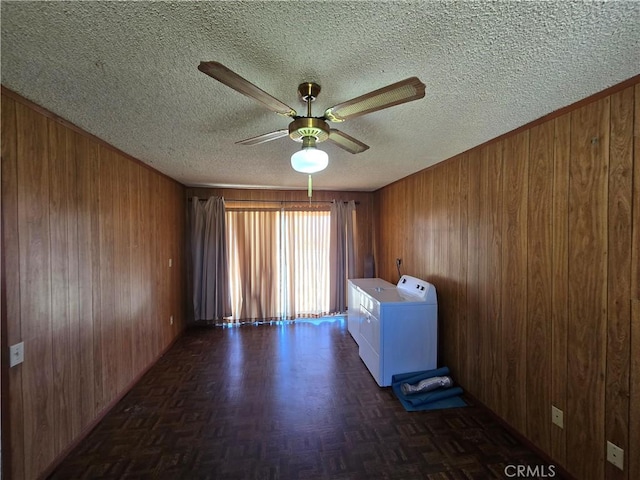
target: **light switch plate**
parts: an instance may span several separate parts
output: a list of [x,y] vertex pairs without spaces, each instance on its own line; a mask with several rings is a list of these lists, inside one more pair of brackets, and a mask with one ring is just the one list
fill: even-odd
[[10,367],[13,367],[24,362],[24,342],[20,342],[20,343],[10,346]]

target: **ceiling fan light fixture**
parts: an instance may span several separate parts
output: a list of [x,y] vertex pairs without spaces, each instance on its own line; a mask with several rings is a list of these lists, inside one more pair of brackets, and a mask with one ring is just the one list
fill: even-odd
[[291,164],[293,169],[302,173],[312,174],[324,170],[328,165],[328,154],[325,152],[316,148],[315,143],[315,139],[312,137],[305,137],[302,149],[294,153],[291,157]]

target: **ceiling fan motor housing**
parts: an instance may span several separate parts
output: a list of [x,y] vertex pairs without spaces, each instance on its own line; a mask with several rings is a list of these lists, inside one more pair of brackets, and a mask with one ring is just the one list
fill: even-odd
[[321,142],[326,140],[329,136],[330,128],[326,122],[320,118],[306,117],[302,117],[295,120],[289,124],[289,134],[290,138],[301,143],[305,137],[311,137],[315,138],[316,142]]

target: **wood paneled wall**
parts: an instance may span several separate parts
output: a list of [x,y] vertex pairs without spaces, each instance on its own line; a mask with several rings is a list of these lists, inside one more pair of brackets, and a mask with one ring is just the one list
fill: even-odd
[[2,99],[2,228],[5,269],[7,345],[24,342],[24,363],[9,369],[9,414],[3,417],[3,428],[10,424],[10,445],[3,445],[3,460],[11,463],[10,479],[36,479],[88,429],[168,347],[184,327],[185,300],[183,262],[185,215],[183,186],[129,158],[100,141],[4,89]]
[[[640,277],[640,79],[636,77],[612,89],[388,186],[376,192],[376,261],[381,278],[397,282],[395,258],[403,258],[403,273],[425,278],[436,285],[439,302],[439,364],[449,366],[457,382],[579,479],[640,479]],[[607,439],[625,450],[624,472],[605,461]],[[551,423],[551,405],[564,411],[564,430]]]
[[[357,273],[356,278],[364,277],[364,263],[367,255],[373,255],[374,246],[373,241],[374,236],[373,193],[366,192],[332,191],[317,190],[312,192],[312,201],[324,201],[339,200],[343,201],[354,200],[358,203],[356,207],[356,262]],[[202,188],[186,188],[187,199],[192,197],[207,198],[214,196],[223,197],[228,200],[240,199],[247,200],[300,202],[304,203],[309,201],[306,190],[272,190],[250,189]]]

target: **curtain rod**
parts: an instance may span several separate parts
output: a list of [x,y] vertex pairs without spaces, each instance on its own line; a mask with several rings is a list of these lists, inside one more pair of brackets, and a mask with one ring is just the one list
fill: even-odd
[[[334,200],[315,200],[311,201],[303,200],[282,200],[248,199],[225,199],[226,201],[233,202],[244,202],[267,203],[310,203],[314,204],[325,203],[334,203]],[[198,198],[199,201],[207,201],[209,198]],[[361,203],[359,201],[355,201],[356,206]],[[195,197],[189,197],[188,200],[191,201]],[[343,201],[343,203],[348,203],[348,201]]]

